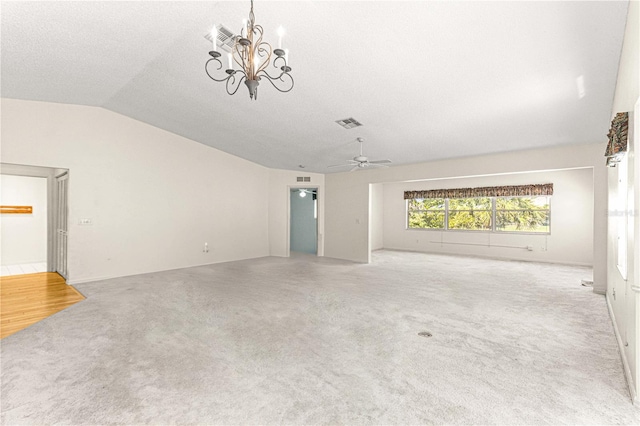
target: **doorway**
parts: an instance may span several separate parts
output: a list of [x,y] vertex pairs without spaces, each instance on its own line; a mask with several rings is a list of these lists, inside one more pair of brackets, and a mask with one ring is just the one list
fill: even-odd
[[[67,253],[67,222],[68,200],[67,193],[69,173],[68,169],[0,163],[0,171],[3,176],[16,176],[38,178],[46,178],[46,184],[46,226],[41,231],[43,240],[46,239],[46,272],[57,272],[66,279],[68,278]],[[13,249],[10,247],[2,247],[3,251]],[[36,270],[25,273],[33,273],[42,271]]]
[[290,252],[307,253],[317,255],[318,251],[318,192],[317,188],[290,188],[290,228],[289,233],[290,239],[289,244]]

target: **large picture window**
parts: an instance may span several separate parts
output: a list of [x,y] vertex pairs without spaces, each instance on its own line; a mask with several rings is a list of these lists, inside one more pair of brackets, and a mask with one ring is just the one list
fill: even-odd
[[[462,231],[478,231],[504,233],[527,233],[550,234],[550,196],[553,190],[552,184],[512,187],[500,187],[445,190],[415,191],[404,192],[407,203],[407,229],[422,229]],[[455,197],[459,195],[476,194],[484,196],[462,197]],[[529,195],[517,195],[520,191]]]

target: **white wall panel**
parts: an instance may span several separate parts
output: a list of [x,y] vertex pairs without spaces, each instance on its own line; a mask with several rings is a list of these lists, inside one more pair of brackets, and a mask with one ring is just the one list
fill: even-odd
[[[2,99],[2,162],[7,163],[66,168],[70,169],[69,194],[69,271],[71,283],[269,255],[268,211],[269,199],[269,169],[121,115],[100,108],[6,99]],[[79,225],[80,219],[91,219],[91,225]],[[209,246],[209,252],[203,252],[205,241]]]
[[31,206],[33,210],[32,214],[2,214],[1,220],[1,257],[2,265],[12,265],[28,263],[47,263],[47,179],[43,178],[7,175],[0,175],[1,188],[0,195],[0,205]]

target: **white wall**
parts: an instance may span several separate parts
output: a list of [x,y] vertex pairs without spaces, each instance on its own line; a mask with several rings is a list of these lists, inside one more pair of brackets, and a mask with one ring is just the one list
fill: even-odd
[[397,166],[384,169],[325,175],[326,191],[325,256],[339,258],[359,262],[367,262],[369,257],[369,210],[369,185],[373,183],[388,183],[404,181],[477,176],[547,170],[557,170],[573,168],[593,168],[594,179],[593,242],[594,291],[604,293],[606,286],[606,236],[607,206],[606,201],[607,187],[606,168],[603,161],[604,143],[595,143],[489,155],[477,157],[469,157],[403,166]]
[[[405,183],[384,184],[384,247],[390,249],[486,256],[501,258],[585,265],[591,266],[593,262],[593,173],[591,168],[548,172],[510,174],[504,175]],[[479,232],[447,231],[406,229],[406,202],[403,197],[406,190],[418,190],[441,189],[528,184],[554,183],[554,194],[551,198],[551,235],[514,234]],[[532,247],[532,251],[520,248],[509,248],[500,246]]]
[[[69,192],[69,264],[70,283],[256,257],[269,256],[269,169],[118,114],[100,108],[6,99],[2,99],[2,162],[70,169]],[[94,224],[88,226],[78,225],[81,218],[90,218]],[[209,243],[210,251],[203,253],[204,242]]]
[[47,263],[47,178],[42,178],[5,175],[0,175],[0,182],[1,186],[0,205],[32,206],[33,214],[2,214],[0,231],[1,237],[1,255],[2,265],[11,265],[27,263]]
[[[318,188],[318,256],[323,256],[324,252],[325,216],[325,176],[321,174],[296,171],[270,169],[268,182],[269,192],[268,222],[269,226],[269,252],[271,256],[287,257],[289,253],[289,216],[290,212],[289,201],[290,188]],[[297,182],[297,177],[309,177],[311,182]]]
[[[607,273],[609,285],[607,291],[607,299],[617,336],[626,376],[631,393],[635,396],[635,402],[640,405],[640,335],[640,190],[640,154],[638,153],[640,140],[640,1],[630,1],[612,111],[612,119],[617,112],[630,111],[630,135],[628,156],[627,199],[627,222],[631,229],[629,233],[621,233],[617,226],[620,213],[617,202],[620,196],[617,184],[619,167],[608,169],[609,191],[609,237],[607,242],[608,256]],[[625,281],[617,267],[617,254],[618,236],[626,240],[628,273]]]
[[370,238],[371,250],[378,250],[384,248],[384,219],[385,215],[384,210],[385,201],[384,194],[384,188],[382,184],[372,184],[370,187],[370,203],[371,201],[370,210]]

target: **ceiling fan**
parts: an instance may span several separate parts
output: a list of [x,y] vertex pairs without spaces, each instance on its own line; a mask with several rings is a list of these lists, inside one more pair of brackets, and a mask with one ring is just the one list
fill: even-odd
[[360,151],[359,155],[350,160],[347,160],[346,164],[332,165],[328,166],[328,168],[335,168],[340,167],[351,166],[352,168],[348,171],[352,172],[361,169],[372,167],[388,167],[386,164],[392,163],[392,161],[387,159],[383,160],[377,160],[369,161],[367,156],[363,156],[362,147],[364,139],[360,137],[356,139],[360,145]]

